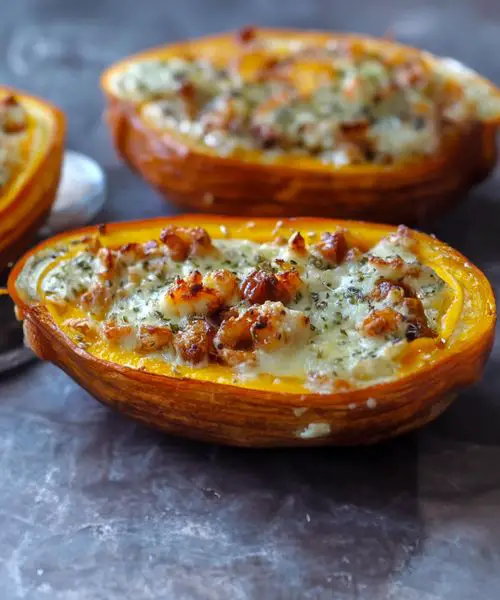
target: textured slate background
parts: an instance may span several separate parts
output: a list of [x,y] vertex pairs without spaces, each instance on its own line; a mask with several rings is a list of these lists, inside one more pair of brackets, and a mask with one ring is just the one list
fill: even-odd
[[[36,363],[0,379],[0,600],[147,600],[296,600],[496,600],[500,593],[500,352],[496,345],[483,382],[466,392],[442,418],[421,432],[383,446],[360,450],[256,451],[233,450],[181,441],[147,430],[100,406],[52,365]],[[102,99],[97,86],[100,69],[126,54],[159,43],[253,23],[352,30],[381,34],[390,29],[398,39],[462,59],[500,84],[500,6],[494,0],[426,2],[403,0],[331,2],[324,0],[282,1],[132,0],[1,0],[0,43],[0,80],[49,97],[67,111],[70,120],[68,145],[96,157],[107,170],[111,194],[102,220],[168,214],[172,210],[115,159],[101,121]],[[498,289],[500,285],[500,178],[495,177],[472,194],[466,203],[431,229],[459,248],[486,271]]]

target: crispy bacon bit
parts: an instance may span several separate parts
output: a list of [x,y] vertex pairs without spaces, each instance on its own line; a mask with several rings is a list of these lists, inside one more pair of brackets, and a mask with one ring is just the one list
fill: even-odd
[[95,340],[97,337],[97,329],[94,323],[85,318],[76,318],[72,319],[69,319],[64,322],[65,326],[72,329],[85,336],[89,340]]
[[374,337],[387,335],[395,332],[400,325],[402,319],[401,315],[392,308],[390,307],[372,311],[362,322],[360,329],[363,334],[369,337]]
[[331,263],[336,265],[341,264],[346,256],[348,249],[347,243],[343,231],[338,231],[332,234],[328,232],[322,233],[320,241],[315,246],[315,247],[324,259]]
[[190,322],[183,332],[176,333],[174,341],[174,345],[181,359],[186,363],[196,365],[207,362],[211,356],[215,354],[214,345],[215,328],[205,320],[195,320]]
[[0,101],[0,128],[7,134],[14,134],[23,132],[27,126],[27,116],[25,111],[14,95],[8,95]]
[[170,255],[172,259],[179,262],[185,260],[190,256],[205,256],[211,253],[215,250],[210,237],[207,231],[200,227],[184,228],[171,225],[161,231],[160,239],[167,247]]
[[150,352],[159,351],[172,346],[174,337],[170,327],[164,326],[140,325],[137,336],[138,339],[136,349],[137,351],[146,353]]
[[237,32],[237,38],[238,42],[245,44],[249,43],[255,39],[257,32],[257,28],[254,26],[246,26],[242,28]]
[[293,300],[302,286],[302,281],[297,271],[293,270],[278,274],[271,273],[264,270],[254,270],[242,283],[240,288],[242,298],[252,304],[263,304],[267,301],[279,301],[287,304]]
[[418,298],[405,298],[403,302],[403,311],[407,316],[408,325],[406,333],[406,338],[410,341],[422,337],[436,337],[436,332],[430,328],[428,323],[422,303]]
[[288,245],[290,250],[298,254],[303,255],[306,253],[306,244],[304,239],[300,232],[294,232],[288,241]]
[[118,325],[114,320],[109,320],[103,323],[103,333],[105,338],[109,341],[113,343],[119,343],[125,338],[129,336],[133,333],[133,328],[129,325]]

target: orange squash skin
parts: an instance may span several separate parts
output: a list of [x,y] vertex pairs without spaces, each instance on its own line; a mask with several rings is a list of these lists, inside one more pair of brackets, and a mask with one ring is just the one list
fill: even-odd
[[13,193],[14,182],[10,182],[5,191],[8,200],[0,210],[0,270],[6,267],[8,263],[18,257],[34,240],[37,232],[47,218],[55,199],[60,177],[64,149],[65,127],[65,117],[59,109],[47,102],[11,88],[0,88],[0,94],[11,93],[25,103],[29,114],[34,110],[42,111],[47,125],[50,129],[46,141],[30,160],[14,178],[21,177],[24,171],[34,166],[30,174],[19,190]]
[[[26,341],[38,356],[57,365],[100,401],[146,424],[179,436],[231,445],[255,447],[317,445],[356,445],[373,443],[417,428],[434,419],[445,410],[459,391],[479,379],[493,343],[496,310],[492,290],[484,275],[457,252],[428,236],[417,234],[444,253],[451,264],[466,265],[468,294],[481,300],[477,315],[468,315],[469,319],[479,319],[474,334],[463,339],[459,335],[449,348],[442,350],[438,359],[411,373],[396,379],[363,388],[327,394],[282,392],[278,383],[267,390],[182,377],[155,374],[99,359],[74,343],[58,326],[45,306],[39,303],[29,304],[22,300],[16,287],[16,281],[27,259],[39,250],[63,239],[64,235],[45,242],[24,256],[14,268],[9,279],[8,287],[24,325]],[[245,222],[240,219],[220,217],[205,217],[201,219],[187,215],[163,220],[159,219],[106,226],[106,243],[112,243],[113,233],[129,228],[137,232],[142,226],[160,228],[168,223],[205,226],[209,223],[225,223],[229,229],[241,226]],[[325,230],[335,225],[344,226],[356,234],[356,228],[368,225],[354,222],[337,222],[315,219],[286,220],[284,225],[304,230],[312,226],[320,226]],[[312,424],[328,424],[330,433],[317,437],[301,437],[300,433]],[[95,228],[86,228],[70,235],[73,237],[96,232]],[[257,219],[255,227],[268,226],[270,219]],[[393,227],[372,225],[384,233],[389,233]]]
[[[116,150],[121,157],[164,196],[183,209],[220,214],[252,216],[315,216],[358,219],[389,223],[418,223],[429,217],[441,214],[455,204],[471,187],[490,175],[495,163],[497,122],[472,122],[457,138],[448,140],[439,153],[408,165],[376,166],[371,165],[349,166],[333,169],[327,166],[311,168],[286,162],[245,161],[235,157],[221,157],[205,151],[200,147],[148,126],[140,116],[134,103],[122,99],[113,93],[110,82],[114,73],[141,59],[186,52],[195,55],[210,46],[212,50],[234,38],[233,33],[156,49],[125,60],[113,66],[103,74],[101,82],[107,101],[107,121]],[[315,39],[320,41],[332,36],[318,32],[308,32],[258,29],[261,36],[285,35],[292,39]],[[362,40],[382,46],[393,43],[360,36],[334,36]]]

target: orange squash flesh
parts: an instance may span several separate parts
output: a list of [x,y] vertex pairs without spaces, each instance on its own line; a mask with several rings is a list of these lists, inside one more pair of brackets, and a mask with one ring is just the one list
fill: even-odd
[[0,191],[0,270],[7,266],[8,262],[14,259],[28,246],[47,217],[55,199],[60,176],[64,146],[65,122],[63,114],[51,104],[39,99],[10,88],[0,88],[0,99],[12,94],[17,98],[27,112],[28,124],[27,137],[23,143],[21,163],[7,183]]
[[[78,249],[78,240],[97,232],[96,228],[89,227],[47,240],[26,254],[11,272],[8,288],[24,326],[26,341],[38,356],[59,366],[99,400],[147,424],[181,436],[239,446],[286,446],[332,444],[368,444],[419,427],[439,415],[450,403],[460,389],[471,384],[480,376],[493,342],[496,315],[494,296],[485,276],[456,251],[432,237],[417,232],[419,261],[432,267],[449,286],[450,298],[442,318],[439,344],[429,338],[411,342],[398,378],[362,388],[328,394],[311,393],[299,379],[262,376],[255,380],[234,382],[232,369],[218,365],[197,368],[185,367],[173,368],[165,362],[114,349],[99,341],[87,348],[79,346],[61,324],[62,318],[55,309],[42,301],[30,301],[18,285],[21,272],[28,259],[42,251],[75,242],[72,248]],[[100,238],[102,244],[114,247],[130,241],[142,242],[158,238],[161,229],[169,224],[204,227],[213,238],[231,237],[263,242],[273,239],[276,223],[274,219],[258,219],[251,222],[236,218],[208,216],[201,218],[187,215],[166,219],[157,219],[108,225]],[[370,247],[393,230],[390,226],[316,219],[290,219],[281,223],[280,234],[296,230],[321,233],[339,226],[345,227],[361,246]],[[316,437],[303,434],[309,430],[321,432]]]
[[[140,116],[138,104],[120,97],[114,89],[113,82],[117,75],[136,63],[146,59],[179,56],[202,57],[224,65],[241,52],[241,46],[233,33],[161,47],[130,57],[112,66],[103,74],[101,82],[108,104],[107,119],[115,146],[120,156],[166,197],[184,209],[223,214],[254,216],[316,216],[361,219],[392,223],[414,223],[442,212],[453,205],[472,186],[487,177],[495,164],[496,154],[495,136],[499,118],[469,123],[460,133],[444,141],[439,152],[408,164],[376,165],[367,164],[336,167],[325,165],[315,158],[287,155],[271,162],[260,152],[252,151],[239,152],[227,157],[220,156],[208,147],[172,130],[160,129]],[[391,42],[365,37],[290,30],[258,29],[259,40],[277,38],[288,41],[307,41],[320,45],[331,39],[347,39],[360,42],[369,50],[399,50],[411,57],[420,51]],[[500,93],[492,84],[488,84],[492,94],[499,98]],[[424,53],[428,60],[438,62],[440,58]],[[477,75],[477,81],[487,83]]]

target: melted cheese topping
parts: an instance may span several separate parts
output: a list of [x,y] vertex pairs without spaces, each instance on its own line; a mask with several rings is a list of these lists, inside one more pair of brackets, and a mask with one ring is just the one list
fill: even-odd
[[14,176],[15,171],[19,168],[23,161],[23,155],[22,148],[27,136],[27,115],[24,109],[13,96],[0,99],[0,192]]
[[231,52],[230,60],[175,56],[134,62],[117,74],[113,82],[117,95],[141,104],[142,116],[155,127],[174,130],[223,156],[246,151],[262,151],[271,159],[284,155],[312,156],[326,164],[337,166],[366,163],[384,164],[410,160],[435,153],[448,135],[474,120],[500,116],[500,100],[489,85],[470,71],[457,69],[450,61],[435,59],[423,53],[404,53],[396,47],[366,48],[360,41],[332,39],[321,45],[258,36],[258,31],[244,30]]
[[[202,369],[209,362],[225,363],[241,379],[252,379],[263,373],[278,377],[298,377],[306,386],[321,393],[343,386],[362,386],[396,376],[406,352],[416,337],[437,337],[448,296],[447,286],[431,268],[420,264],[414,252],[415,242],[405,229],[382,240],[366,252],[341,246],[345,241],[344,231],[326,235],[320,243],[307,245],[300,235],[294,234],[286,245],[281,242],[260,244],[242,239],[211,239],[195,229],[173,229],[158,242],[112,249],[89,247],[67,256],[67,251],[31,259],[29,281],[41,281],[39,289],[27,288],[29,297],[40,297],[66,316],[65,326],[72,337],[92,350],[92,338],[106,339],[109,344],[175,365],[190,364]],[[77,318],[69,318],[72,306],[78,306]],[[181,238],[190,247],[178,245]]]

